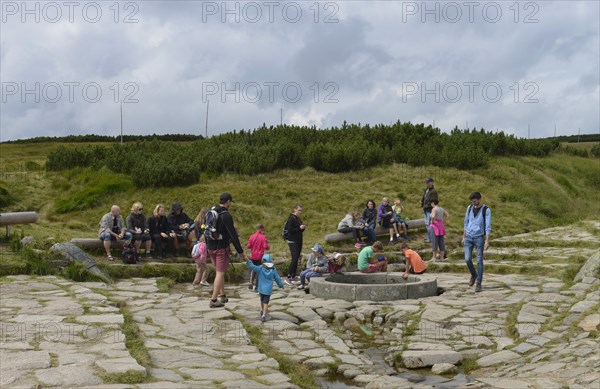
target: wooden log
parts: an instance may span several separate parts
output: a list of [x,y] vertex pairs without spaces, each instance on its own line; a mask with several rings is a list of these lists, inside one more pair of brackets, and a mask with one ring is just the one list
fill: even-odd
[[[355,239],[353,233],[345,233],[335,232],[325,236],[325,241],[329,243],[341,242],[342,241]],[[415,219],[407,221],[408,230],[421,229],[425,228],[425,219]],[[384,228],[378,225],[375,230],[376,235],[389,235],[389,228]]]
[[35,223],[39,218],[38,212],[11,212],[7,213],[0,213],[0,226],[6,225],[23,224]]
[[[70,244],[71,243],[81,247],[85,249],[104,249],[103,241],[98,238],[74,238],[70,240]],[[111,249],[123,249],[124,239],[119,241],[111,241]]]

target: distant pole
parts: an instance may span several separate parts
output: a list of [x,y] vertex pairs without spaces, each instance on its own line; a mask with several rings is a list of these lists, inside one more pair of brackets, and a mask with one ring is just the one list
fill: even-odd
[[123,108],[122,103],[121,101],[120,108],[120,124],[121,140],[121,145],[123,145]]
[[281,106],[280,111],[280,123],[282,126],[283,122],[283,109]]
[[435,118],[433,121],[433,128],[437,127],[435,125]]
[[578,128],[578,144],[580,141],[580,128]]
[[466,120],[466,129],[469,130],[468,120],[467,122]]
[[554,131],[554,137],[556,137],[556,131],[557,127],[555,122]]
[[205,137],[208,138],[208,124],[209,106],[209,100],[207,100],[206,116],[205,121]]
[[528,139],[530,139],[530,124],[528,124]]

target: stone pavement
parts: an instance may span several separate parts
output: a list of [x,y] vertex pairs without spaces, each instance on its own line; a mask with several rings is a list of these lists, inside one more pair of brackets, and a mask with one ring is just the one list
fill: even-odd
[[560,388],[600,388],[600,362],[598,328],[600,320],[599,279],[587,276],[568,288],[560,279],[525,274],[485,275],[482,292],[477,294],[468,285],[468,274],[436,274],[443,294],[418,300],[383,302],[323,300],[289,287],[283,290],[275,288],[268,322],[259,322],[259,296],[243,285],[226,287],[230,300],[225,309],[208,308],[209,289],[178,284],[167,293],[160,292],[156,279],[127,279],[111,285],[100,283],[78,283],[54,277],[11,276],[0,279],[0,388],[68,387],[91,388],[296,388],[292,378],[281,371],[277,356],[263,353],[251,340],[247,331],[255,326],[261,330],[266,341],[289,359],[310,369],[315,376],[324,377],[334,371],[347,388],[437,387]]

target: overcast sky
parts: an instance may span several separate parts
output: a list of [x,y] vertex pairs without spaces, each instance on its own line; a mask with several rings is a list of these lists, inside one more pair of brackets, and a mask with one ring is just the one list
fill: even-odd
[[368,1],[298,2],[208,2],[194,1],[70,2],[2,1],[0,72],[2,87],[0,140],[75,134],[119,135],[121,102],[125,134],[180,133],[205,134],[206,110],[209,103],[208,135],[283,123],[327,127],[350,123],[388,124],[397,120],[435,125],[448,132],[455,126],[499,130],[522,137],[534,137],[599,132],[600,124],[600,18],[599,1],[399,2]]

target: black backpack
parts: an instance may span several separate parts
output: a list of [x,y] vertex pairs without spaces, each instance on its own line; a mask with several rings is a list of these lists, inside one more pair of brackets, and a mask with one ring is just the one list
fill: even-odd
[[289,234],[288,227],[289,217],[284,224],[282,228],[282,235],[283,239],[287,241],[290,239]]
[[220,215],[229,211],[223,210],[219,213],[214,209],[217,207],[212,207],[206,216],[204,236],[206,241],[212,241],[219,240],[223,239],[222,235],[218,232],[218,220]]
[[136,264],[139,259],[139,253],[135,246],[133,244],[129,244],[129,245],[124,247],[123,254],[123,263],[126,264]]

